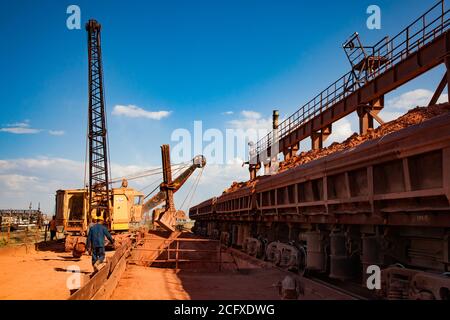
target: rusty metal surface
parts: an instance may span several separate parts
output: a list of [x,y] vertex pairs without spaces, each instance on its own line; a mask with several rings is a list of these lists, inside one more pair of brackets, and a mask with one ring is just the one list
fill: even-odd
[[[214,203],[210,200],[191,209],[191,219],[242,220],[255,221],[260,220],[313,223],[374,224],[431,226],[450,227],[449,161],[450,139],[450,114],[445,114],[425,122],[374,140],[368,141],[351,150],[336,153],[257,182],[254,188],[254,193],[248,188],[220,196]],[[319,198],[300,199],[299,190],[308,188],[311,181],[316,181],[321,190]],[[442,166],[442,171],[436,171],[432,177],[430,167],[409,168],[417,162],[430,161],[426,159],[433,159]],[[358,187],[351,179],[354,174],[360,172],[366,183],[361,194],[352,194]],[[341,194],[331,196],[327,186],[333,183],[340,183]],[[373,173],[374,170],[393,170],[386,181],[380,181],[379,175]],[[414,185],[414,179],[428,176],[433,179],[426,185]],[[391,163],[400,166],[401,174],[395,175]],[[289,186],[294,189],[292,200],[287,195]],[[247,205],[255,200],[257,206],[254,210]],[[284,190],[285,200],[278,199],[281,194],[279,190]],[[422,199],[423,204],[416,203],[416,199]],[[243,202],[249,196],[250,200]],[[386,190],[377,190],[382,187]]]
[[450,299],[450,278],[446,275],[436,274],[398,267],[390,267],[382,271],[383,290],[382,292],[389,300],[446,300]]
[[160,191],[149,199],[143,204],[143,213],[147,212],[161,204],[165,203],[164,209],[155,209],[152,216],[153,223],[169,231],[174,231],[177,217],[178,218],[184,217],[184,212],[176,210],[173,199],[174,195],[184,184],[196,169],[206,167],[206,158],[201,155],[196,156],[192,161],[191,165],[174,179],[172,179],[172,169],[170,159],[170,149],[169,145],[162,145],[161,148],[163,176],[163,182],[159,185]]
[[108,152],[105,104],[104,99],[103,74],[101,40],[101,25],[95,20],[89,20],[85,27],[88,34],[88,54],[89,76],[89,130],[88,134],[89,142],[89,199],[88,222],[90,222],[93,213],[104,218],[105,223],[110,227],[111,222],[110,213],[110,192],[109,177]]
[[335,285],[331,284],[319,279],[309,278],[298,275],[281,268],[270,262],[266,261],[262,261],[236,249],[231,248],[227,248],[227,251],[231,253],[232,255],[248,261],[253,264],[265,268],[275,268],[283,272],[287,275],[291,276],[298,280],[300,284],[300,295],[299,300],[366,300],[366,298],[362,296],[348,291]]
[[283,152],[318,131],[349,114],[356,111],[358,107],[369,103],[428,71],[438,65],[446,62],[445,57],[449,55],[450,36],[448,32],[449,22],[449,11],[445,9],[444,1],[441,1],[393,38],[387,41],[383,39],[373,47],[370,57],[385,57],[383,64],[368,73],[362,78],[356,79],[352,70],[315,97],[291,116],[280,124],[277,130],[277,141],[273,141],[274,137],[273,131],[257,142],[255,155],[249,162],[257,163],[266,161],[266,157],[270,156],[271,147],[275,142],[279,142],[278,151]]
[[[314,285],[325,279],[324,288],[333,288],[333,283],[345,283],[367,288],[368,268],[374,265],[384,271],[384,282],[377,294],[386,299],[450,299],[449,265],[450,213],[450,112],[444,112],[389,131],[382,132],[378,135],[367,134],[369,140],[356,136],[357,143],[347,142],[318,156],[299,155],[307,160],[288,163],[280,173],[257,178],[249,182],[235,183],[220,196],[206,201],[190,209],[190,217],[196,221],[194,233],[221,239],[224,244],[243,249],[253,255],[258,246],[264,247],[265,254],[258,257],[281,265],[282,252],[287,262],[288,251],[296,252],[288,265],[301,273],[320,275]],[[350,61],[360,74],[354,75],[331,87],[326,92],[326,105],[322,94],[281,124],[258,145],[257,161],[264,163],[266,171],[270,170],[272,142],[279,136],[279,151],[288,157],[297,143],[308,136],[317,135],[317,147],[321,147],[330,124],[357,109],[360,120],[360,131],[368,130],[378,118],[377,113],[383,106],[384,94],[442,63],[446,63],[447,73],[439,85],[431,103],[441,94],[450,74],[448,14],[442,1],[433,7],[439,14],[429,21],[427,13],[396,37],[405,41],[382,54],[372,47],[372,53],[363,52],[363,61]],[[386,39],[378,44],[380,48],[393,43]],[[420,32],[412,34],[412,26],[420,25]],[[375,55],[380,58],[392,55],[387,59],[371,59]],[[297,250],[286,250],[291,245]]]
[[107,282],[112,275],[116,267],[122,259],[126,259],[128,253],[131,246],[131,241],[123,243],[123,244],[115,253],[111,260],[108,260],[103,268],[93,275],[91,279],[82,287],[80,288],[69,297],[68,300],[88,300],[92,299]]

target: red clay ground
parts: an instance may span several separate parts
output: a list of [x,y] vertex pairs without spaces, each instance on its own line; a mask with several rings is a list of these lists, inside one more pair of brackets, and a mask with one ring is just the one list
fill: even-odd
[[[218,264],[210,262],[219,256],[213,251],[217,250],[217,242],[180,242],[180,249],[210,250],[214,252],[180,252],[180,259],[198,260],[202,262],[190,262],[180,263],[178,271],[168,268],[159,268],[140,265],[128,265],[111,298],[121,300],[209,300],[236,299],[241,300],[258,299],[262,300],[279,299],[278,290],[274,285],[285,277],[284,273],[275,269],[264,269],[232,257],[228,252],[222,252],[221,272],[219,272]],[[139,249],[134,251],[132,257],[137,260],[144,259],[152,259],[156,258],[155,254],[146,251],[140,252]],[[143,249],[158,248],[162,243],[158,241],[148,241],[137,247]],[[144,238],[149,239],[164,239],[163,233],[151,232]],[[190,233],[182,233],[176,237],[180,239],[201,239]],[[166,259],[168,254],[164,251],[157,259]],[[175,267],[172,263],[165,263],[158,266]],[[172,243],[171,248],[176,247],[176,243]]]
[[[175,271],[171,269],[154,268],[132,265],[128,266],[111,299],[153,299],[157,300],[176,299],[261,299],[279,299],[277,288],[273,286],[286,275],[277,269],[265,269],[245,263],[234,259],[228,253],[223,253],[222,272],[218,272],[216,264],[201,263],[192,270],[193,264],[188,267],[189,271]],[[67,299],[70,295],[66,282],[70,274],[65,269],[72,265],[79,266],[84,278],[92,271],[90,256],[83,255],[80,259],[74,259],[71,254],[64,252],[64,244],[54,242],[48,245],[40,245],[37,251],[32,245],[4,248],[0,249],[0,299],[27,300],[39,300],[43,299],[58,300]],[[106,252],[109,257],[114,252]],[[202,243],[195,246],[204,246]]]
[[[276,285],[280,281],[286,276],[286,272],[266,266],[265,263],[254,263],[225,251],[222,255],[222,271],[218,272],[217,265],[205,263],[190,265],[183,271],[176,271],[171,269],[155,268],[133,265],[128,265],[111,298],[119,300],[142,300],[146,299],[161,300],[274,300],[280,299]],[[24,246],[0,249],[0,299],[27,300],[39,300],[43,299],[58,300],[68,299],[69,293],[66,284],[67,279],[70,274],[66,272],[66,268],[72,265],[78,265],[85,278],[92,270],[89,256],[82,256],[80,260],[72,258],[71,254],[63,252],[63,243],[54,243],[37,251],[32,248]],[[313,287],[307,290],[306,299],[325,299],[330,297],[317,294],[320,290]],[[114,252],[108,252],[106,256],[111,256]]]
[[278,270],[274,269],[256,269],[248,270],[244,273],[235,272],[209,273],[203,273],[183,271],[179,272],[169,269],[165,269],[151,268],[139,266],[129,265],[112,296],[112,299],[123,300],[141,300],[145,299],[158,300],[248,300],[252,299],[261,300],[279,300],[278,290],[274,285],[285,277],[285,274]]
[[[87,274],[92,272],[91,257],[84,255],[79,259],[74,259],[71,254],[64,252],[64,243],[53,243],[45,247],[41,245],[40,251],[36,251],[33,246],[29,245],[27,249],[25,246],[9,247],[0,249],[0,300],[10,299],[17,300],[38,300],[47,299],[54,300],[67,299],[70,294],[66,284],[67,279],[70,274],[65,269],[72,265],[76,265],[80,267],[82,274]],[[114,252],[108,252],[107,256],[111,255]]]

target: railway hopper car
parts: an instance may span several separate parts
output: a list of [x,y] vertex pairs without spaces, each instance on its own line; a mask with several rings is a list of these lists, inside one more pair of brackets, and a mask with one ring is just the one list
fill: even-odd
[[376,293],[383,298],[400,299],[450,299],[449,255],[450,215],[450,112],[424,122],[387,135],[380,138],[367,141],[354,148],[338,152],[274,175],[261,177],[251,185],[206,201],[190,209],[190,217],[195,220],[195,231],[210,237],[219,237],[228,245],[241,248],[249,254],[303,274],[319,274],[327,278],[359,283],[366,288],[369,271],[380,267],[382,287]]

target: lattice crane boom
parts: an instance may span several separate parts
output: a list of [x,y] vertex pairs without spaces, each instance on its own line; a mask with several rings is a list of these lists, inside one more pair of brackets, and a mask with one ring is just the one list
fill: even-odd
[[90,221],[92,215],[101,216],[105,219],[105,223],[109,225],[110,221],[110,196],[109,175],[106,120],[103,79],[102,57],[101,50],[101,25],[95,20],[89,20],[85,27],[88,34],[89,95],[89,130],[88,134],[89,146],[89,202],[88,221]]

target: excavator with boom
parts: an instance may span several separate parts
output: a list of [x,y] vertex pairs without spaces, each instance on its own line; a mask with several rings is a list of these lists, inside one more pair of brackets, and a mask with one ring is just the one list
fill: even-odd
[[[144,215],[149,215],[152,209],[152,220],[154,228],[162,228],[169,231],[175,231],[177,221],[185,219],[184,211],[176,211],[173,196],[185,183],[198,167],[202,169],[206,166],[206,160],[204,156],[196,156],[191,162],[177,165],[171,165],[169,144],[161,146],[162,158],[162,167],[139,174],[134,174],[131,179],[126,177],[110,180],[105,106],[104,99],[102,62],[100,36],[101,26],[96,20],[90,20],[86,25],[88,36],[89,81],[89,121],[88,125],[89,167],[89,183],[84,189],[60,190],[56,191],[56,214],[57,228],[65,234],[65,250],[73,253],[74,257],[81,256],[85,251],[89,224],[95,219],[101,219],[110,231],[115,239],[116,246],[120,245],[122,239],[130,237],[133,227],[141,225]],[[159,186],[160,191],[155,195],[145,197],[149,198],[144,204],[144,193],[128,187],[128,180],[146,177],[163,173],[163,181]],[[172,180],[172,167],[180,174]],[[112,189],[112,184],[122,181],[121,187]],[[201,171],[196,181],[195,188],[201,176]],[[162,209],[158,207],[165,203]]]
[[163,181],[161,184],[159,193],[152,197],[147,201],[144,204],[142,209],[144,214],[157,207],[164,202],[165,204],[164,208],[153,210],[152,219],[153,224],[169,231],[175,231],[176,220],[186,220],[185,212],[178,210],[178,212],[175,208],[173,197],[174,193],[177,192],[197,168],[204,168],[206,165],[206,159],[203,155],[199,155],[194,158],[191,165],[174,180],[172,180],[172,173],[170,163],[170,150],[169,145],[161,145],[163,168]]
[[[153,195],[148,195],[144,203],[144,194],[128,186],[127,178],[123,178],[121,188],[111,188],[110,205],[109,210],[111,214],[110,221],[107,225],[117,245],[121,244],[121,238],[130,236],[133,230],[143,225],[144,216],[152,216],[152,228],[161,228],[168,231],[175,231],[178,221],[184,221],[186,217],[184,212],[175,208],[173,196],[186,182],[196,169],[203,169],[206,164],[205,156],[199,155],[194,158],[189,165],[185,164],[175,169],[182,172],[172,181],[172,166],[163,166],[163,181],[159,186],[159,192]],[[95,217],[92,213],[88,215],[89,193],[88,189],[58,190],[56,194],[56,214],[57,224],[66,234],[65,249],[68,252],[72,251],[74,256],[79,256],[85,251],[87,230],[89,224]],[[169,159],[169,145],[163,145],[161,149],[165,159]],[[194,186],[198,186],[198,177]]]

